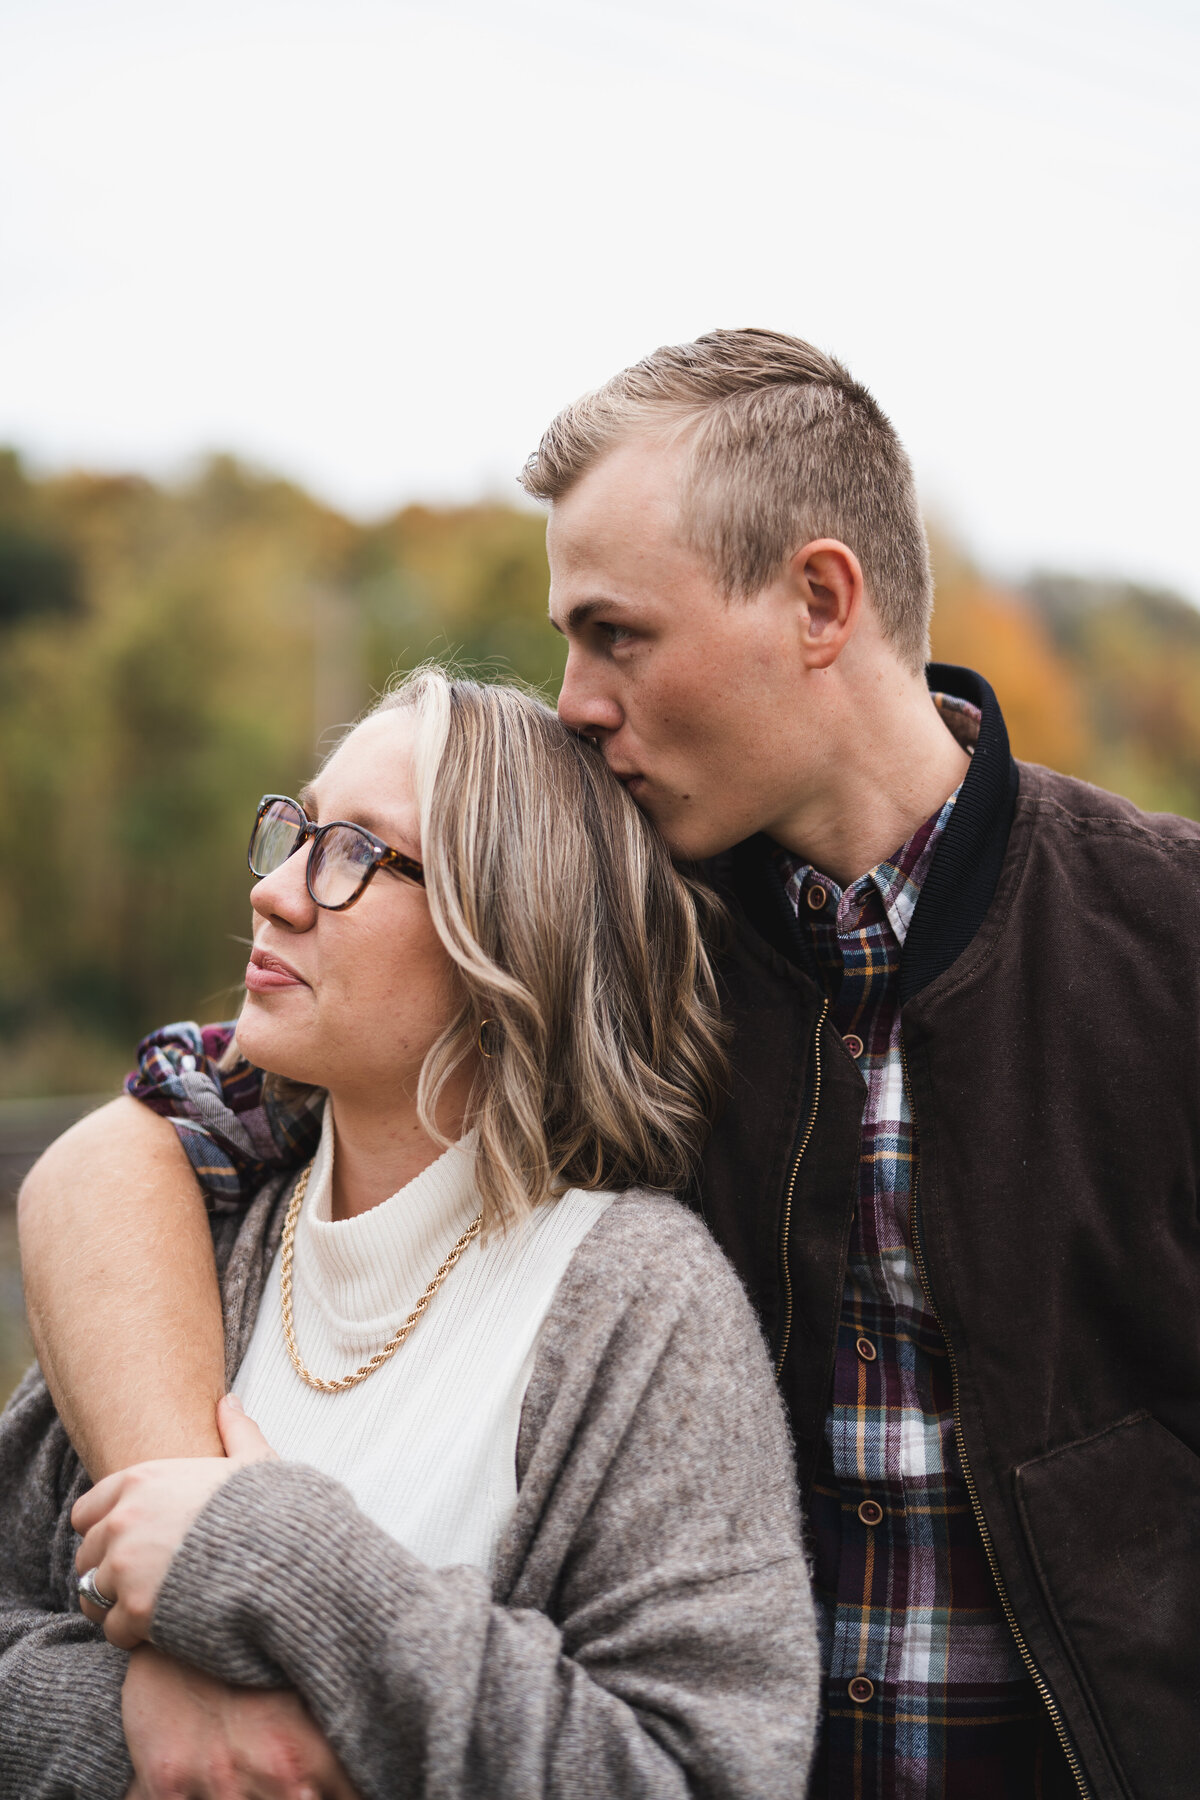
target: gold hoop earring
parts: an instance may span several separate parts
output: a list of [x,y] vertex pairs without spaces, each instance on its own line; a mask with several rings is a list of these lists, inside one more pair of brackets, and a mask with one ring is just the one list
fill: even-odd
[[477,1039],[479,1051],[487,1059],[492,1059],[493,1053],[486,1049],[483,1039],[484,1030],[489,1025],[496,1025],[496,1020],[489,1018],[484,1018],[480,1024]]

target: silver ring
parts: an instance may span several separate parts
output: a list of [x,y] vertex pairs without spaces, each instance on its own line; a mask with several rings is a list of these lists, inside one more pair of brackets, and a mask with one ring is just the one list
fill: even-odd
[[97,1608],[105,1612],[112,1609],[117,1603],[116,1598],[109,1598],[96,1586],[95,1569],[90,1569],[77,1578],[77,1590],[80,1597],[86,1599]]

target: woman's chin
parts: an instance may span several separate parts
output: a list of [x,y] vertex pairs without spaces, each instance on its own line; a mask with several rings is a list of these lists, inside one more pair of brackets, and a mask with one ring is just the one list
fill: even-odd
[[298,1034],[282,1028],[279,1022],[265,1016],[264,1010],[248,1003],[240,1015],[236,1030],[238,1048],[249,1062],[266,1073],[304,1085],[324,1086],[315,1068],[311,1044],[306,1041],[298,1041]]

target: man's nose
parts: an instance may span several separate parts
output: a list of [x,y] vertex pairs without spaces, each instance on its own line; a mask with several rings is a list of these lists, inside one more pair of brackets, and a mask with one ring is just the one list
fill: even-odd
[[618,702],[587,666],[587,661],[572,649],[569,653],[558,700],[558,715],[570,729],[581,735],[600,735],[617,731],[623,721],[623,714]]

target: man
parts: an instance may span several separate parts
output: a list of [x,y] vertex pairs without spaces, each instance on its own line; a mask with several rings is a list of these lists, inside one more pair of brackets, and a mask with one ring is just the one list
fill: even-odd
[[[747,330],[658,351],[558,417],[525,471],[526,489],[550,503],[551,620],[568,638],[561,716],[591,738],[682,859],[705,864],[735,919],[722,970],[735,1034],[733,1096],[713,1136],[694,1198],[757,1303],[792,1415],[828,1661],[825,1733],[811,1793],[867,1800],[1013,1800],[1074,1794],[1156,1800],[1193,1793],[1195,1656],[1200,1640],[1200,1364],[1198,1239],[1200,959],[1192,920],[1200,829],[1012,760],[996,698],[977,675],[924,665],[933,593],[909,463],[885,415],[838,364],[793,338]],[[31,1318],[60,1407],[94,1472],[148,1455],[209,1452],[221,1374],[211,1272],[191,1174],[168,1126],[127,1099],[74,1129],[32,1175],[22,1207]],[[230,1186],[251,1149],[212,1143],[177,1065],[170,1076],[194,1160]]]

